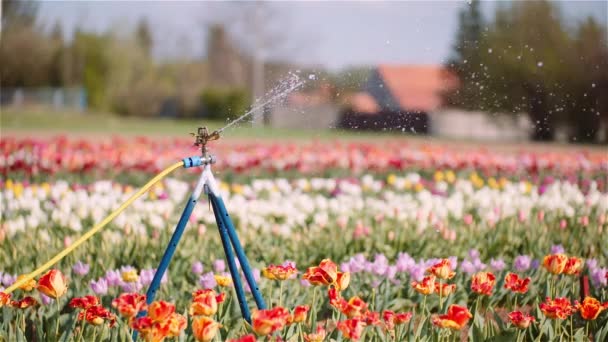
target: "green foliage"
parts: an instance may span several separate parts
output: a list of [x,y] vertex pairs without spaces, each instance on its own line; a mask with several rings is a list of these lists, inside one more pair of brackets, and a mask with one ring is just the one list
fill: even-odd
[[246,111],[250,103],[249,96],[245,90],[236,88],[229,89],[219,88],[206,88],[201,95],[201,104],[205,112],[206,117],[213,119],[235,119]]
[[594,141],[599,121],[598,111],[607,111],[599,103],[600,84],[604,84],[608,72],[605,28],[590,20],[582,24],[575,30],[568,30],[556,6],[548,1],[524,1],[498,6],[493,21],[485,24],[479,12],[479,2],[475,1],[461,13],[460,23],[453,54],[447,66],[460,78],[461,88],[446,95],[447,103],[471,110],[484,110],[490,112],[528,113],[534,127],[533,138],[537,140],[554,140],[556,127],[569,125],[574,136],[586,141]]
[[108,54],[109,50],[110,36],[96,35],[97,34],[80,32],[75,35],[74,48],[77,59],[83,64],[83,77],[82,82],[87,91],[88,101],[89,105],[93,108],[100,109],[107,107],[106,88],[108,84],[108,76],[111,70]]

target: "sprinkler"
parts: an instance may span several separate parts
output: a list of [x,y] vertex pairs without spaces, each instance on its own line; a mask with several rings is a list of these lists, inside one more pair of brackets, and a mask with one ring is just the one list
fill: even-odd
[[[235,261],[235,254],[239,262],[246,281],[251,291],[258,309],[264,309],[266,306],[252,272],[250,265],[218,189],[211,167],[216,161],[215,157],[209,154],[207,142],[220,139],[220,133],[216,131],[209,133],[206,127],[199,127],[196,134],[192,133],[195,138],[194,145],[201,147],[201,156],[183,159],[185,166],[203,166],[200,178],[182,214],[146,294],[148,304],[153,302],[162,278],[166,271],[180,240],[195,205],[203,190],[207,195],[213,210],[227,261],[243,318],[251,324],[251,317],[239,271]],[[147,312],[140,312],[138,316],[143,316]],[[137,337],[136,332],[133,337]]]

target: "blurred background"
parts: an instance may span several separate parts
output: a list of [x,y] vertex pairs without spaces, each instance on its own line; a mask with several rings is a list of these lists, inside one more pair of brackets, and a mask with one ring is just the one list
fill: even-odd
[[260,101],[291,72],[306,81],[304,87],[286,95],[283,102],[265,107],[252,121],[261,131],[280,130],[287,136],[313,128],[316,132],[335,131],[341,134],[364,131],[481,141],[516,142],[527,141],[608,144],[608,49],[607,36],[608,6],[606,1],[482,1],[264,2],[179,2],[111,1],[105,2],[59,1],[47,2],[3,0],[0,48],[0,97],[2,133],[74,132],[145,133],[153,128],[161,134],[183,134],[194,129],[193,121],[219,126],[245,112],[255,101]]

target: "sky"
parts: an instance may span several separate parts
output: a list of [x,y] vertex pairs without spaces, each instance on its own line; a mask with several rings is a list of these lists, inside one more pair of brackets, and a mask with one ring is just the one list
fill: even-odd
[[[320,66],[335,70],[357,65],[374,65],[382,63],[405,64],[438,64],[444,62],[449,56],[458,22],[458,13],[463,7],[468,5],[466,1],[378,1],[356,2],[352,1],[330,2],[309,1],[264,3],[261,7],[263,12],[260,26],[270,42],[265,57],[273,59],[285,59],[308,66]],[[77,25],[87,30],[128,32],[134,28],[140,18],[146,18],[151,27],[155,44],[154,55],[160,60],[179,58],[204,57],[207,26],[216,23],[225,23],[245,48],[252,40],[250,21],[253,7],[251,3],[188,1],[99,1],[46,1],[41,3],[39,10],[39,19],[49,27],[57,21],[61,22],[68,37]],[[608,14],[608,1],[571,1],[556,1],[567,21],[571,25],[591,15],[606,26]],[[499,2],[483,1],[482,11],[486,18],[491,18]]]

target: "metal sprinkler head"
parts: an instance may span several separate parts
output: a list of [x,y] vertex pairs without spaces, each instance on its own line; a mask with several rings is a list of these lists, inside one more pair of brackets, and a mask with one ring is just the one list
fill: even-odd
[[199,127],[197,133],[191,133],[195,138],[194,146],[200,146],[201,152],[202,157],[207,157],[208,150],[207,148],[207,144],[209,141],[218,140],[220,137],[220,132],[216,131],[209,133],[207,127]]

